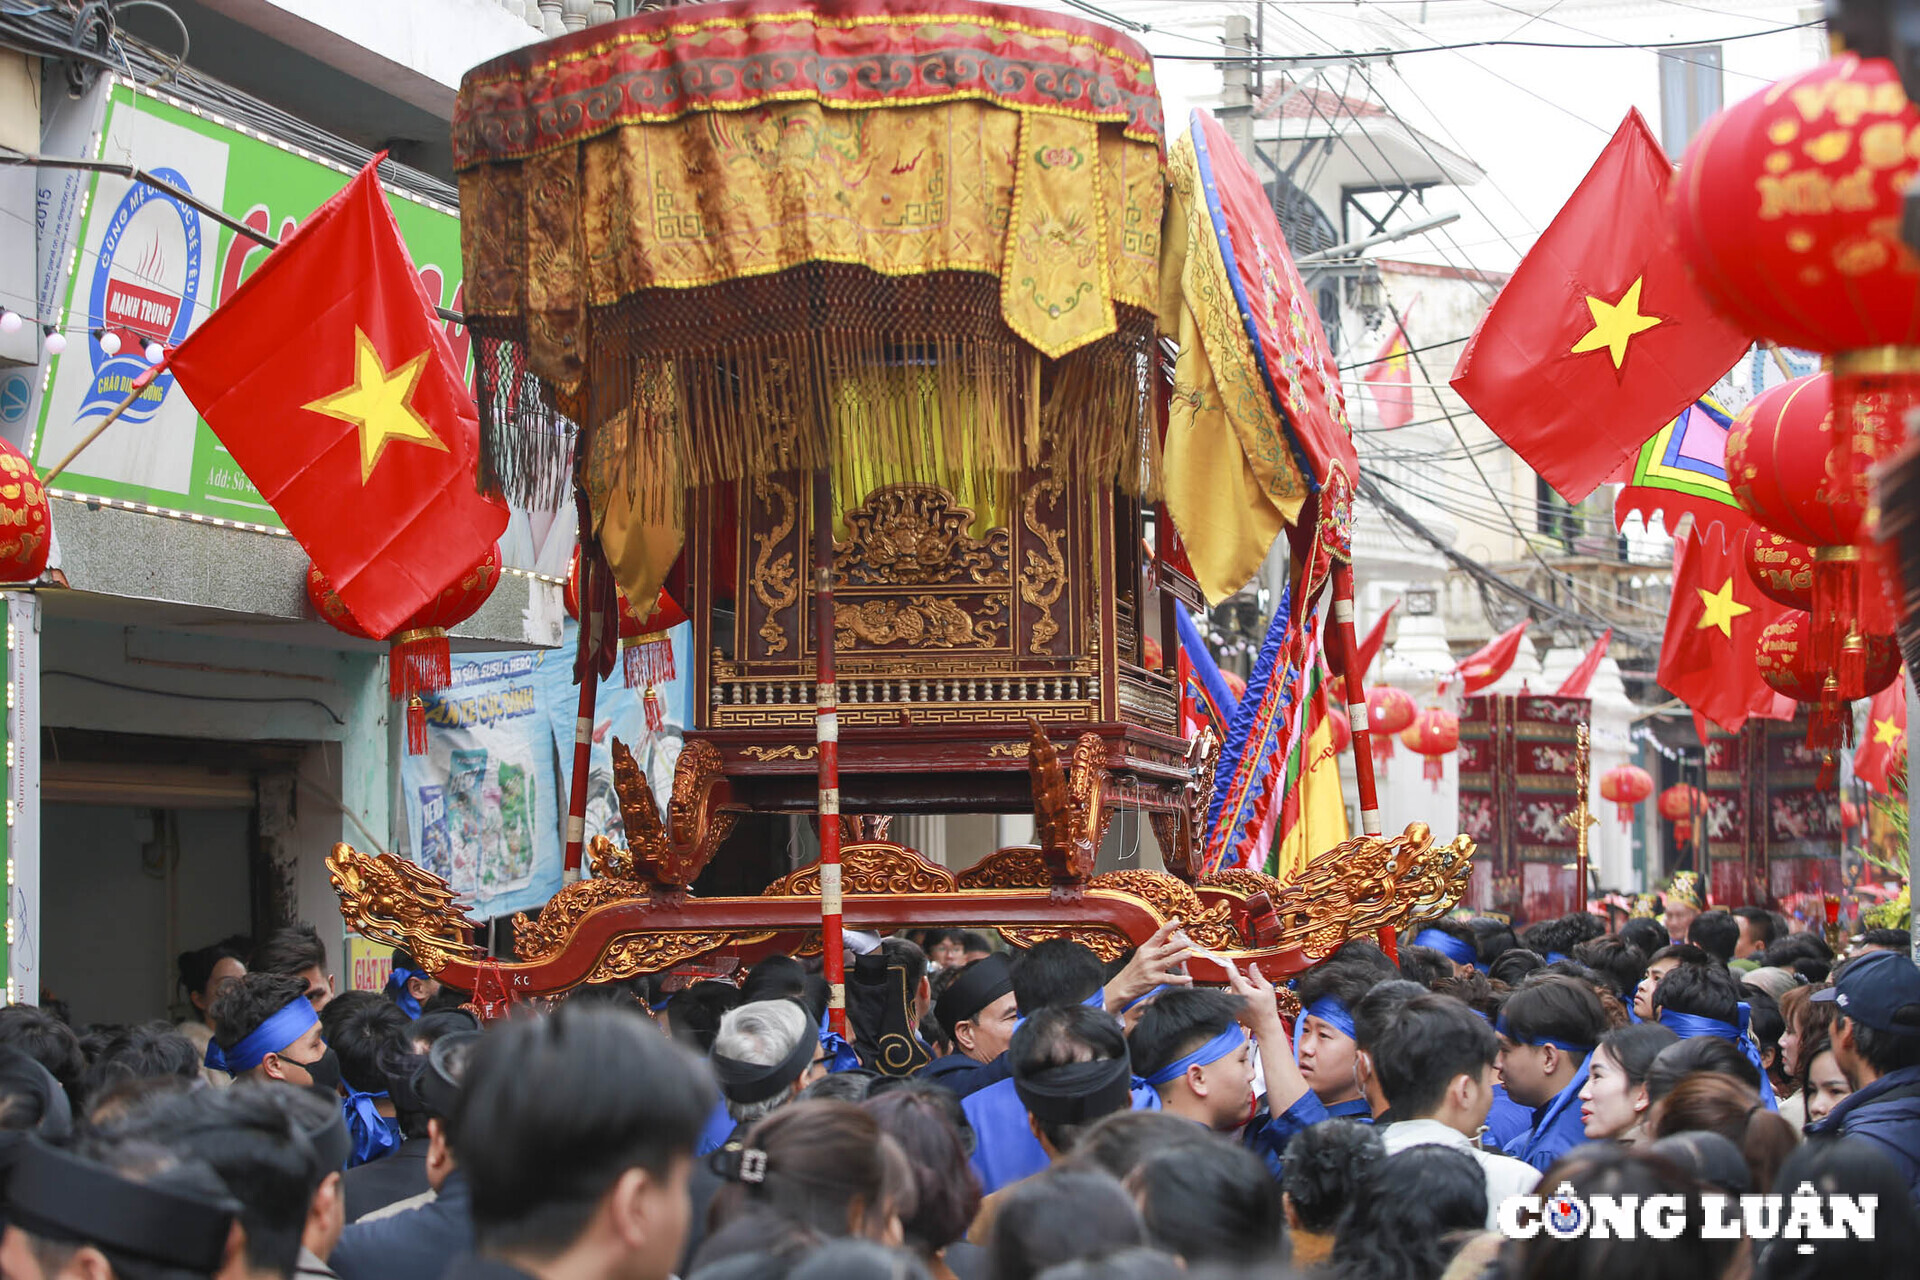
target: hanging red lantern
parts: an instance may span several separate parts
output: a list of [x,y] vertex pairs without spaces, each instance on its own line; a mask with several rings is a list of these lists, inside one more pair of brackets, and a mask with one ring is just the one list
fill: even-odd
[[[1728,483],[1745,509],[1774,533],[1810,544],[1814,561],[1805,604],[1813,616],[1813,661],[1834,675],[1834,697],[1841,702],[1864,697],[1866,636],[1892,633],[1896,622],[1877,557],[1865,557],[1857,544],[1870,541],[1868,494],[1849,485],[1834,432],[1833,378],[1823,373],[1783,383],[1756,396],[1734,421],[1727,438]],[[1757,547],[1754,555],[1771,554]]]
[[0,439],[0,582],[13,583],[31,582],[45,573],[51,545],[51,514],[45,489],[28,460],[8,442]]
[[1344,755],[1351,745],[1352,735],[1350,719],[1345,711],[1336,706],[1328,706],[1327,718],[1330,729],[1332,747],[1336,756]]
[[1393,754],[1393,738],[1414,723],[1416,708],[1410,696],[1398,688],[1388,685],[1377,685],[1367,691],[1368,722],[1374,756],[1383,761]]
[[[1920,114],[1909,104],[1890,62],[1847,54],[1764,89],[1711,119],[1688,148],[1674,185],[1677,239],[1697,282],[1719,312],[1756,337],[1832,355],[1835,425],[1811,468],[1775,467],[1782,485],[1818,489],[1832,520],[1803,505],[1809,523],[1839,524],[1832,537],[1767,522],[1771,528],[1816,546],[1869,548],[1871,531],[1860,526],[1871,503],[1869,469],[1892,454],[1905,438],[1904,414],[1920,397],[1920,264],[1900,239],[1905,192],[1912,182]],[[1860,635],[1889,633],[1897,622],[1892,597],[1839,550],[1821,554],[1842,564],[1826,577],[1846,593],[1834,605],[1860,624]],[[1815,572],[1816,643],[1823,663],[1834,661],[1841,698],[1853,697],[1865,656],[1854,635],[1829,658],[1833,629]],[[1729,437],[1729,478],[1739,490]]]
[[[447,688],[451,680],[448,630],[468,620],[483,606],[498,584],[502,567],[498,544],[489,548],[482,560],[453,582],[386,638],[389,645],[390,697],[405,703],[408,752],[416,755],[426,752],[426,707],[423,694]],[[318,614],[338,630],[360,638],[379,639],[360,627],[318,567],[309,565],[306,594]]]
[[1408,747],[1425,758],[1422,775],[1433,783],[1433,789],[1437,792],[1444,773],[1441,757],[1457,748],[1459,740],[1459,724],[1457,715],[1438,707],[1430,707],[1421,711],[1401,733],[1401,740]]
[[1693,821],[1688,818],[1680,818],[1673,821],[1673,831],[1675,840],[1678,845],[1688,845],[1692,843],[1693,835]]
[[[1814,706],[1807,739],[1809,748],[1831,752],[1851,737],[1851,717],[1846,708],[1850,699],[1840,695],[1834,670],[1817,659],[1812,616],[1796,611],[1767,626],[1761,634],[1755,659],[1763,680],[1776,692]],[[1869,696],[1889,686],[1898,676],[1902,656],[1894,635],[1863,637],[1864,671],[1861,696]]]
[[1703,797],[1699,789],[1689,784],[1677,784],[1662,791],[1657,803],[1658,812],[1663,819],[1677,823],[1690,820],[1692,815],[1702,807]]
[[1600,791],[1603,798],[1616,804],[1618,818],[1623,829],[1630,827],[1635,806],[1653,794],[1654,780],[1647,771],[1635,765],[1621,765],[1607,771],[1600,779]]
[[[689,618],[664,588],[657,593],[653,609],[644,617],[639,616],[624,595],[617,593],[619,605],[619,645],[622,655],[623,677],[626,688],[644,687],[643,704],[647,726],[655,733],[663,727],[664,717],[656,686],[672,681],[676,676],[670,630]],[[580,556],[576,547],[563,590],[563,605],[569,617],[578,620],[578,579]]]
[[1851,800],[1843,799],[1840,806],[1843,829],[1851,832],[1860,825],[1862,817],[1861,807]]
[[1247,690],[1246,680],[1230,670],[1221,669],[1220,675],[1230,695],[1234,698],[1236,705],[1245,698]]
[[1743,537],[1742,554],[1751,582],[1769,599],[1790,608],[1811,612],[1815,551],[1807,545],[1755,525],[1748,527]]

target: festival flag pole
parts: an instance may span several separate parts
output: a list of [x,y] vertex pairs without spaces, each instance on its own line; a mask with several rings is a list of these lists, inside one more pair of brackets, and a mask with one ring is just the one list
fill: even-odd
[[815,584],[816,730],[822,938],[824,971],[829,991],[828,1012],[829,1030],[845,1037],[846,1025],[840,846],[837,696],[834,647],[835,632],[832,574],[834,550],[831,470],[823,467],[815,472],[813,484],[813,562]]
[[128,393],[120,403],[41,478],[42,486],[48,486],[88,447],[92,444],[115,422],[139,400],[154,380],[167,366],[168,358],[163,357],[160,361],[151,365],[132,381]]
[[576,487],[576,505],[579,528],[578,577],[578,624],[576,674],[580,685],[575,724],[574,750],[563,862],[563,884],[573,884],[582,878],[584,819],[590,779],[592,731],[596,708],[599,674],[598,664],[587,656],[598,653],[600,636],[594,633],[602,623],[602,610],[589,603],[588,577],[595,570],[589,563],[590,540],[594,537],[590,511],[583,489]]

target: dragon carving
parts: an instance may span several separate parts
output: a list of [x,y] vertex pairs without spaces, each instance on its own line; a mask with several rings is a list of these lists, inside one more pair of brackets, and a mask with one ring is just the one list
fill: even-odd
[[1106,774],[1104,741],[1095,733],[1081,734],[1074,749],[1071,779],[1062,769],[1057,750],[1036,719],[1030,721],[1029,765],[1035,804],[1036,838],[1054,888],[1081,887],[1093,876],[1106,823],[1102,803]]
[[478,960],[486,954],[471,941],[476,927],[458,906],[457,898],[447,881],[392,853],[366,854],[340,842],[326,861],[332,884],[341,899],[342,914],[350,928],[366,937],[408,950],[428,972],[438,972],[449,959]]

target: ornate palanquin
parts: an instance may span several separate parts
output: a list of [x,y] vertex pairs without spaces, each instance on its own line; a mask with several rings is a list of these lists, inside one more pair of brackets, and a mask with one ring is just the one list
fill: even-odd
[[[1026,721],[1095,732],[1106,742],[1110,803],[1168,817],[1183,812],[1190,774],[1172,678],[1142,665],[1143,628],[1173,596],[1159,589],[1179,576],[1142,552],[1140,505],[1075,473],[1033,469],[981,486],[971,508],[949,486],[920,482],[867,484],[845,467],[836,474],[833,584],[842,802],[846,812],[1025,812],[1029,806]],[[739,803],[753,809],[811,809],[814,799],[815,595],[803,586],[814,522],[809,478],[792,471],[697,493],[689,505],[688,597],[695,628],[694,736],[717,747]]]
[[[1359,837],[1324,853],[1288,885],[1248,870],[1224,872],[1193,885],[1167,873],[1139,870],[1094,874],[1093,853],[1106,820],[1100,740],[1087,734],[1076,744],[1070,772],[1043,733],[1027,745],[1035,795],[1037,845],[1003,848],[958,875],[902,845],[872,838],[859,818],[844,818],[841,875],[847,926],[885,931],[905,925],[994,926],[1015,946],[1071,937],[1112,960],[1176,917],[1203,952],[1188,962],[1197,982],[1225,982],[1221,959],[1257,967],[1277,982],[1310,966],[1352,937],[1414,926],[1441,916],[1462,898],[1471,871],[1473,843],[1464,836],[1442,845],[1419,823],[1392,839]],[[631,846],[624,850],[599,836],[589,848],[592,877],[567,886],[534,917],[514,918],[516,962],[490,960],[444,882],[395,856],[338,845],[328,863],[349,925],[363,936],[405,948],[430,972],[463,989],[522,997],[552,996],[576,985],[657,973],[723,953],[747,963],[771,953],[810,955],[820,950],[820,867],[812,863],[779,878],[757,896],[704,898],[685,889],[724,836],[728,817],[711,803],[720,783],[713,754],[695,745],[684,754],[665,821],[625,748],[616,747],[616,777]]]

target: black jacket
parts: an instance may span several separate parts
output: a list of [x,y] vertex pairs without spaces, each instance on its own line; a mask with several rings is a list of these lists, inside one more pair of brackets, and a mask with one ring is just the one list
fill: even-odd
[[470,1194],[464,1175],[457,1170],[450,1174],[433,1203],[375,1221],[348,1225],[328,1261],[341,1280],[438,1280],[448,1272],[450,1262],[474,1249]]
[[344,1175],[345,1219],[350,1223],[389,1205],[424,1193],[430,1189],[427,1178],[426,1161],[430,1138],[407,1139],[387,1156],[348,1170]]

